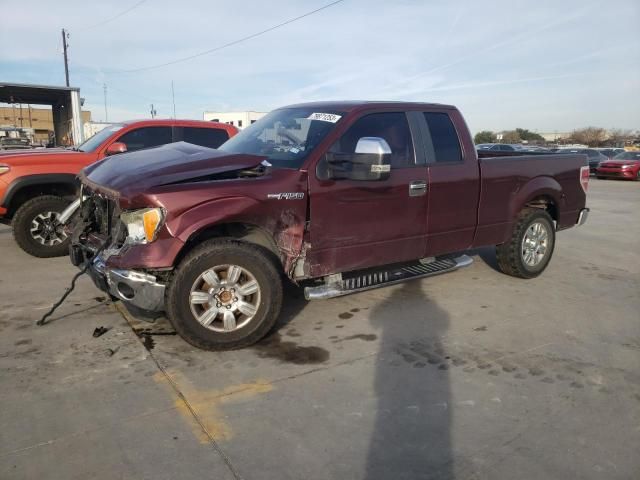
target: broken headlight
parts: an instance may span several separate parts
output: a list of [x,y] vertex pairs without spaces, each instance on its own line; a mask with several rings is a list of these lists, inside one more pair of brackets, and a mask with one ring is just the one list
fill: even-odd
[[127,234],[126,243],[135,244],[143,244],[151,242],[155,240],[157,233],[162,225],[164,220],[164,213],[162,209],[158,208],[148,208],[144,209],[125,212],[120,215],[120,219],[125,225],[127,229]]

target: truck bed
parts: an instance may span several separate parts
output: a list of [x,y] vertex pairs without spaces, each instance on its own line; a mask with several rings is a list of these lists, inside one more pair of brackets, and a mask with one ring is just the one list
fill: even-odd
[[479,159],[481,184],[478,213],[478,224],[474,244],[478,246],[503,243],[508,236],[515,218],[524,205],[532,200],[534,190],[536,198],[544,197],[552,201],[555,206],[554,213],[558,229],[568,228],[575,225],[580,211],[585,202],[585,193],[580,184],[580,168],[588,165],[586,155],[548,154],[524,155],[520,153],[488,157],[481,155]]

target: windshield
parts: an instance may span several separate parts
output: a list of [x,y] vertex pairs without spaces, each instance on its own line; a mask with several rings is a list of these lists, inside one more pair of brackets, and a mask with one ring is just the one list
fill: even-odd
[[93,152],[106,140],[114,133],[122,129],[125,126],[121,124],[115,124],[104,128],[92,136],[79,146],[77,150],[84,152]]
[[342,117],[343,112],[328,111],[319,107],[318,109],[310,108],[290,108],[275,110],[248,127],[219,147],[218,149],[228,153],[260,155],[268,157],[268,161],[276,167],[291,168],[299,168],[307,156],[326,136],[335,126]]
[[619,160],[640,160],[640,152],[626,152],[618,154],[614,158],[614,159]]

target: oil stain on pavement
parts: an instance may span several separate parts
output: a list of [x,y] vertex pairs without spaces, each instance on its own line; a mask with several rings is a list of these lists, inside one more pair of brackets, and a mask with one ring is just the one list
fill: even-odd
[[252,348],[257,353],[260,358],[268,358],[277,360],[283,363],[290,363],[299,365],[314,364],[319,364],[327,361],[330,356],[329,351],[316,346],[301,346],[292,341],[282,341],[281,334],[275,333],[260,342]]

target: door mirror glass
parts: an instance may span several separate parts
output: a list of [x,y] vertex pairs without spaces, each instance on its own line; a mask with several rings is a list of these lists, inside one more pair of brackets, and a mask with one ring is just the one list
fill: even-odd
[[115,142],[113,143],[107,147],[106,152],[105,152],[107,156],[123,153],[127,152],[127,146],[125,143],[119,142]]
[[391,170],[391,149],[387,142],[383,138],[375,137],[361,137],[356,144],[355,152],[351,154],[339,153],[326,153],[326,159],[329,169],[329,178],[334,179],[346,179],[362,181],[379,181],[389,178]]

